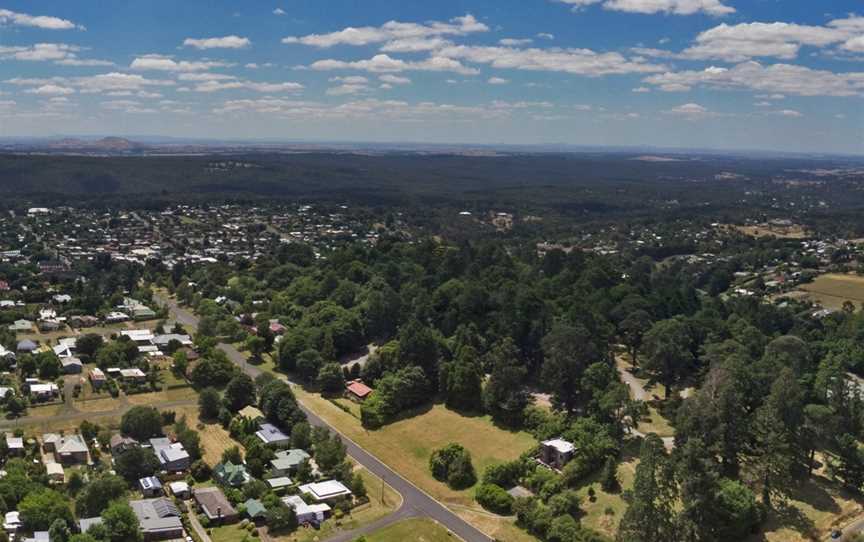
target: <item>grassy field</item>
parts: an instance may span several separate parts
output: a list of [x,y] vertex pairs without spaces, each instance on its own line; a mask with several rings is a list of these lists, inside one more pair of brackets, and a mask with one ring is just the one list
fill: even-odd
[[300,400],[347,436],[368,450],[391,467],[437,499],[448,505],[458,514],[499,539],[517,542],[535,540],[531,536],[513,527],[512,519],[494,516],[482,510],[473,499],[473,488],[456,492],[432,478],[428,468],[428,460],[433,450],[451,442],[460,443],[471,452],[475,468],[479,476],[488,465],[514,459],[535,445],[533,437],[525,432],[512,432],[497,428],[486,416],[466,417],[437,404],[414,417],[396,422],[376,431],[366,431],[357,419],[320,396],[300,389],[294,390]]
[[376,532],[366,536],[367,542],[452,542],[455,538],[446,529],[434,521],[426,519],[409,519],[389,526]]
[[198,406],[190,406],[174,409],[178,420],[185,415],[187,425],[197,431],[200,437],[203,450],[203,458],[208,465],[213,466],[221,462],[222,451],[236,445],[243,451],[243,446],[239,443],[230,437],[229,433],[218,423],[213,423],[203,424],[199,427]]
[[851,301],[857,309],[861,309],[864,299],[864,277],[855,275],[837,274],[826,274],[818,277],[812,282],[799,286],[798,290],[804,292],[807,298],[830,309],[840,310],[845,301]]
[[740,225],[732,226],[732,228],[745,235],[753,237],[775,237],[779,239],[805,239],[811,235],[803,226],[795,224],[785,227],[768,224],[761,224],[756,226],[742,226]]

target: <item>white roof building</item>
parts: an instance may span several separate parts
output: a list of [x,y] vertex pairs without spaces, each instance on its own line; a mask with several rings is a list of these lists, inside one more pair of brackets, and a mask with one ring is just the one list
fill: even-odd
[[299,496],[295,495],[290,495],[281,499],[284,504],[294,509],[296,515],[299,523],[319,523],[323,522],[327,514],[332,509],[326,504],[322,503],[309,505]]
[[327,500],[352,494],[350,490],[340,482],[335,480],[312,483],[299,486],[300,493],[309,495],[317,501]]

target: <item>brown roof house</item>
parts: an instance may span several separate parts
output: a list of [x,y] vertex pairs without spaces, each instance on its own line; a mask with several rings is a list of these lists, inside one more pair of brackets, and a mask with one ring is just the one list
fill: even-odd
[[217,522],[220,524],[235,522],[238,518],[237,512],[232,506],[224,494],[219,488],[213,487],[206,487],[193,489],[193,497],[201,512],[212,522]]

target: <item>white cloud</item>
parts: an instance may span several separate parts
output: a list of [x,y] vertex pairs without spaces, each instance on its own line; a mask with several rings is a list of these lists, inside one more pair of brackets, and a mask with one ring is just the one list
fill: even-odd
[[520,70],[558,72],[592,76],[635,73],[649,73],[663,71],[662,67],[644,62],[640,59],[628,59],[619,53],[615,52],[600,53],[587,49],[565,49],[561,48],[543,49],[534,48],[522,49],[499,47],[471,46],[451,46],[435,52],[442,57],[464,60],[473,63],[486,64],[499,69],[516,69]]
[[71,79],[71,83],[86,93],[96,93],[123,90],[140,90],[145,87],[152,86],[173,86],[175,83],[169,80],[158,80],[148,79],[140,75],[115,72]]
[[76,57],[76,53],[83,49],[78,46],[62,43],[36,43],[36,44],[25,46],[4,46],[0,45],[0,58],[27,61],[57,61]]
[[74,89],[53,84],[48,84],[24,91],[27,93],[48,96],[58,96],[71,94],[75,93]]
[[809,96],[857,96],[864,90],[864,73],[860,72],[834,73],[830,71],[812,69],[802,66],[786,64],[775,64],[766,66],[754,61],[748,61],[729,68],[725,68],[712,66],[703,70],[668,72],[652,75],[643,80],[668,92],[685,91],[695,86],[701,86],[717,89],[744,89],[764,93],[778,93],[786,95]]
[[393,58],[385,54],[379,54],[370,59],[355,61],[346,61],[331,59],[316,61],[308,67],[314,70],[323,71],[342,69],[353,69],[367,71],[375,73],[391,73],[407,71],[422,71],[453,72],[471,76],[479,72],[475,69],[467,67],[458,61],[450,58],[438,57],[433,57],[420,61],[407,61]]
[[361,76],[337,76],[329,79],[330,82],[340,82],[348,84],[368,84],[369,80],[367,77]]
[[529,38],[521,39],[506,38],[499,40],[499,44],[503,46],[519,46],[531,44],[533,40]]
[[277,93],[296,92],[305,88],[302,84],[294,82],[281,82],[277,83],[231,80],[205,80],[189,90],[196,92],[209,93],[225,90],[234,90],[239,89],[250,90],[262,93]]
[[70,66],[93,67],[115,66],[114,62],[105,60],[91,59],[69,58],[64,58],[64,59],[55,61],[55,64]]
[[487,80],[488,85],[489,84],[494,85],[504,85],[509,83],[510,81],[507,79],[502,78],[498,77],[492,77]]
[[380,51],[385,52],[404,53],[430,51],[440,48],[451,43],[449,41],[439,37],[412,37],[410,38],[398,39],[387,42],[380,47]]
[[206,71],[213,68],[224,67],[230,67],[232,64],[219,61],[176,61],[168,56],[153,54],[135,58],[130,66],[131,69],[144,71],[149,70],[180,72]]
[[541,39],[550,40],[550,41],[555,39],[555,35],[554,34],[541,32],[541,33],[536,34],[536,38],[537,37]]
[[287,12],[281,8],[277,7],[272,12],[274,15],[281,16],[286,14]]
[[722,24],[698,34],[693,45],[680,52],[645,48],[634,49],[638,53],[651,56],[689,60],[722,60],[728,62],[741,62],[752,58],[770,57],[788,60],[796,58],[799,54],[802,47],[823,48],[839,44],[840,49],[850,52],[864,52],[864,17],[850,17],[831,21],[825,26],[818,26],[781,22],[766,23],[760,22],[743,23],[732,25]]
[[634,93],[650,93],[651,89],[647,87],[641,86],[642,87],[633,88],[632,91]]
[[289,44],[297,43],[322,48],[327,48],[339,45],[352,45],[357,46],[388,42],[411,40],[415,43],[421,43],[425,39],[450,35],[456,36],[479,32],[485,32],[490,29],[470,14],[460,17],[456,17],[447,23],[434,21],[426,24],[406,23],[395,21],[390,21],[379,27],[348,27],[342,30],[326,34],[315,34],[299,37],[287,37],[282,39],[282,43]]
[[691,15],[699,13],[703,13],[714,16],[728,15],[736,11],[733,7],[726,5],[720,0],[558,0],[558,1],[572,6],[576,10],[602,2],[604,9],[632,13],[649,14],[664,13],[678,15]]
[[195,39],[196,38],[186,38],[183,43],[183,46],[195,48],[201,50],[221,48],[234,49],[241,49],[251,46],[251,41],[247,38],[234,35],[228,35],[230,36]]
[[351,95],[369,91],[368,85],[362,84],[345,84],[327,89],[326,94],[333,96]]
[[197,72],[195,73],[182,73],[177,76],[178,80],[183,81],[194,81],[198,82],[203,81],[209,81],[230,80],[237,79],[235,76],[227,74],[215,73],[205,73]]
[[411,83],[411,79],[406,77],[398,76],[390,74],[380,75],[379,78],[382,82],[387,83],[393,85],[405,85]]
[[664,113],[682,118],[689,121],[695,121],[713,117],[720,115],[710,111],[705,107],[696,103],[687,103],[663,112]]
[[774,111],[769,114],[790,118],[800,118],[804,116],[803,114],[795,110],[787,109],[783,109],[785,110]]
[[52,30],[85,29],[82,25],[78,25],[68,20],[51,16],[37,16],[16,12],[6,9],[0,9],[0,26],[9,25],[24,26]]

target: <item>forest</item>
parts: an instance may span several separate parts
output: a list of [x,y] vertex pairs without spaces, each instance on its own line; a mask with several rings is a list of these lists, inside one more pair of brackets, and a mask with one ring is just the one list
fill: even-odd
[[[661,409],[676,429],[671,453],[655,434],[643,437],[633,487],[623,495],[629,506],[617,532],[619,541],[738,540],[757,530],[769,515],[784,512],[788,496],[818,469],[853,493],[864,488],[864,454],[859,447],[862,436],[862,398],[857,372],[862,371],[864,316],[846,310],[815,320],[806,306],[795,302],[772,304],[751,298],[727,298],[704,288],[712,269],[696,275],[684,264],[657,266],[649,259],[551,250],[541,257],[531,245],[509,246],[494,242],[450,244],[428,238],[419,242],[383,241],[374,247],[347,246],[319,260],[303,245],[291,244],[236,270],[221,264],[154,276],[203,316],[196,340],[204,346],[220,337],[241,338],[254,357],[271,351],[279,369],[321,389],[340,389],[346,379],[361,378],[377,391],[362,406],[362,423],[371,430],[411,414],[418,407],[435,400],[463,413],[489,413],[500,427],[528,429],[538,440],[562,437],[577,444],[575,457],[558,473],[538,468],[529,456],[481,474],[484,486],[477,499],[516,514],[521,527],[548,541],[592,540],[600,536],[579,525],[579,503],[573,491],[585,485],[591,475],[602,471],[604,488],[616,486],[615,466],[634,437],[633,429],[644,406],[632,400],[616,369],[616,357],[625,356],[664,390]],[[342,371],[337,360],[372,343],[379,346],[366,365]],[[530,488],[535,496],[508,501],[499,491],[518,482]],[[267,328],[273,318],[289,329],[277,344]],[[533,404],[537,390],[551,394],[551,411]],[[221,305],[211,300],[219,295],[231,301]]]

